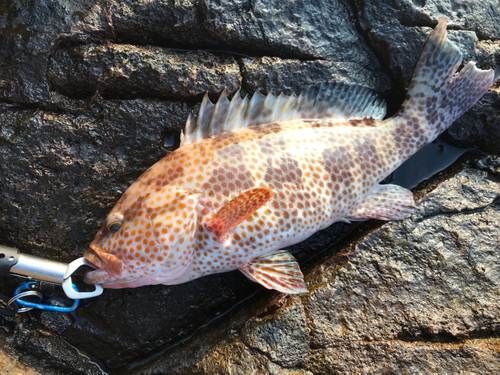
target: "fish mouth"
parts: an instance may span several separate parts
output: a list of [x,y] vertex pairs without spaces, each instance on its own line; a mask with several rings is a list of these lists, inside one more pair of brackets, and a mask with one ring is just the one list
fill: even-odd
[[92,243],[89,248],[85,252],[83,256],[86,259],[98,270],[104,267],[104,262],[102,259],[94,249]]
[[103,279],[109,274],[103,269],[104,265],[104,262],[97,252],[92,248],[96,245],[91,244],[89,248],[84,253],[83,257],[91,263],[95,270],[86,273],[84,279],[85,283],[92,285],[102,283]]
[[118,278],[121,276],[124,268],[123,263],[117,256],[106,252],[97,247],[94,243],[91,243],[89,249],[84,253],[84,257],[97,269],[86,274],[85,281],[91,284],[102,283],[104,280],[109,281],[109,279]]

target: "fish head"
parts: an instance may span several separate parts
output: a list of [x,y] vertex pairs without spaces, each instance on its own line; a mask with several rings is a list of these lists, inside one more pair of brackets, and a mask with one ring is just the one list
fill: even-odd
[[137,287],[144,285],[167,283],[182,274],[189,267],[194,249],[197,214],[198,193],[174,187],[166,187],[147,193],[135,193],[132,185],[107,216],[84,255],[97,269],[86,274],[85,281],[90,284],[100,284],[104,287],[111,288]]

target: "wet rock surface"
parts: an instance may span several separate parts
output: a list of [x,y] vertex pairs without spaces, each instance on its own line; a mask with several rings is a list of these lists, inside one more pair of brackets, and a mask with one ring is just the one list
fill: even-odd
[[[222,91],[299,93],[311,83],[336,79],[370,87],[384,94],[393,112],[401,102],[415,63],[433,26],[446,15],[451,37],[480,68],[493,68],[500,64],[500,13],[497,2],[387,1],[260,2],[190,1],[76,1],[54,2],[7,0],[0,7],[0,243],[37,256],[68,262],[83,254],[101,221],[128,186],[147,168],[174,148],[189,112],[196,107],[205,91],[214,99]],[[6,352],[43,374],[89,374],[106,372],[146,374],[231,373],[310,374],[340,372],[430,372],[435,369],[489,373],[500,367],[500,251],[498,237],[500,186],[500,160],[492,155],[458,161],[458,165],[414,190],[420,199],[416,216],[399,223],[336,224],[291,249],[305,272],[310,294],[292,297],[263,289],[236,272],[208,277],[180,286],[154,286],[125,290],[108,290],[100,297],[83,303],[74,314],[62,314],[34,311],[11,319],[1,318],[0,343]],[[463,147],[475,147],[488,154],[500,154],[499,92],[497,86],[451,127],[445,140]],[[0,280],[0,291],[11,295],[19,280]]]
[[[349,4],[339,1],[318,2],[309,0],[298,2],[290,2],[283,0],[249,2],[245,1],[188,1],[178,4],[171,0],[162,0],[153,2],[146,0],[120,2],[110,15],[117,38],[121,43],[150,44],[182,48],[207,48],[240,52],[246,55],[292,57],[309,60],[314,59],[325,59],[337,61],[353,61],[365,66],[378,66],[378,62],[362,37],[357,32],[352,17],[354,10]],[[323,24],[319,29],[318,24]]]
[[228,94],[234,93],[241,85],[240,69],[235,58],[227,54],[213,54],[205,51],[195,52],[177,52],[173,50],[156,47],[138,47],[130,45],[112,44],[104,46],[85,46],[59,50],[52,58],[48,73],[53,88],[64,95],[71,97],[87,97],[99,93],[105,98],[125,99],[130,98],[157,98],[187,101],[197,99],[207,92],[218,95],[226,88]]
[[453,126],[449,128],[445,138],[450,143],[460,147],[472,147],[487,152],[499,155],[500,153],[500,88],[495,88],[487,93],[475,106],[474,111],[468,112],[458,119]]
[[287,95],[296,94],[300,94],[304,87],[320,82],[325,82],[333,80],[341,80],[347,83],[356,84],[371,88],[379,92],[384,92],[388,90],[390,86],[390,80],[384,73],[370,71],[356,63],[351,63],[328,61],[323,60],[305,61],[293,59],[283,59],[276,57],[263,57],[259,58],[241,58],[242,74],[245,78],[244,83],[244,89],[248,92],[254,92],[258,90],[264,93],[268,93],[274,91],[282,92]]

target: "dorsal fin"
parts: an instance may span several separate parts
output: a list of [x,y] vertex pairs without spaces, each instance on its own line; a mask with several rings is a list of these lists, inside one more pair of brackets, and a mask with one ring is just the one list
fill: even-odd
[[305,92],[298,96],[287,96],[283,95],[275,96],[270,93],[265,97],[257,91],[249,101],[247,97],[242,99],[238,90],[231,101],[229,101],[224,90],[216,104],[212,104],[206,93],[204,97],[198,115],[190,115],[187,121],[184,133],[181,137],[182,144],[196,142],[209,137],[233,130],[249,127],[269,124],[280,121],[302,120],[316,120],[335,119],[342,120],[371,118],[380,121],[386,114],[386,103],[373,90],[364,87],[351,85],[340,82],[332,83],[322,83],[310,86]]

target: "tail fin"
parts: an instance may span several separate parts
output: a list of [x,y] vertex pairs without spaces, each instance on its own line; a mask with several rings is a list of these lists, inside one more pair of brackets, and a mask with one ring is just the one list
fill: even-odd
[[436,27],[432,33],[421,55],[414,72],[407,95],[401,109],[403,118],[418,119],[426,134],[427,142],[432,141],[483,96],[494,83],[494,70],[481,70],[475,67],[475,62],[468,62],[461,71],[455,74],[462,61],[462,53],[455,44],[447,40],[446,29],[446,17]]

